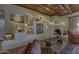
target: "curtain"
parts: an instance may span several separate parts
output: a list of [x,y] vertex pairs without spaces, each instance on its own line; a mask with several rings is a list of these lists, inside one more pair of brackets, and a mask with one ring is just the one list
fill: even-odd
[[78,24],[79,20],[78,22],[79,18],[79,17],[73,17],[75,18],[70,18],[69,21],[69,30],[72,31],[79,31],[78,28],[79,30]]

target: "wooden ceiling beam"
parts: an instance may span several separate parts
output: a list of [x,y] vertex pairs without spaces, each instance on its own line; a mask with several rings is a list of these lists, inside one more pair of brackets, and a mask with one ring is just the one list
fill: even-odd
[[32,9],[26,6],[24,6],[20,4],[16,4],[16,6],[17,6],[25,8],[38,12],[48,16],[52,16],[50,15],[45,13],[35,9]]
[[52,10],[59,16],[61,16],[61,14],[56,11],[52,8],[51,8],[47,5],[43,5],[45,6]]
[[65,7],[60,4],[58,4],[58,7],[61,9],[65,9]]
[[72,12],[72,11],[68,4],[65,4],[64,6],[71,14]]
[[[64,9],[63,10],[68,12],[65,13],[69,14],[73,12],[72,11],[68,4],[59,4],[58,7],[59,5],[60,9]],[[65,14],[64,13],[64,15],[65,15]]]
[[[36,11],[36,12],[42,13],[42,14],[48,15],[48,16],[52,16],[55,15],[56,16],[57,15],[57,16],[62,16],[62,15],[65,15],[66,12],[67,14],[72,13],[72,11],[69,5],[63,5],[63,4],[56,4],[57,5],[49,4],[49,5],[48,4],[34,4],[33,6],[32,4],[23,4],[23,5],[20,4],[16,6],[24,7],[24,8],[30,9],[30,10]],[[64,11],[66,11],[65,13],[63,13]],[[63,9],[63,12],[62,12]],[[60,11],[61,11],[61,12]]]
[[54,11],[43,5],[40,6],[42,7],[46,10],[51,12],[52,13],[56,13]]

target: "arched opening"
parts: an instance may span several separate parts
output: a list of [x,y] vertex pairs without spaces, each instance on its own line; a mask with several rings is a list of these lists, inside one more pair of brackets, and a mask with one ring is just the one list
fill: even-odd
[[61,30],[59,29],[55,29],[54,32],[56,34],[61,35]]

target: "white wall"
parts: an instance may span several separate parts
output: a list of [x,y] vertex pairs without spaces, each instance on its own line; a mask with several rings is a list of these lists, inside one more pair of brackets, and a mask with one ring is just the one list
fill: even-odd
[[[23,32],[24,33],[15,33],[15,37],[16,35],[15,40],[5,41],[2,43],[3,49],[4,50],[17,47],[18,46],[24,45],[33,40],[34,39],[43,39],[48,38],[52,36],[52,32],[54,31],[51,31],[55,28],[53,28],[49,25],[49,21],[47,20],[51,19],[54,20],[52,19],[56,19],[60,20],[58,19],[62,20],[61,19],[65,22],[66,22],[67,27],[65,28],[68,29],[68,23],[69,25],[67,17],[63,16],[64,17],[60,17],[56,16],[57,17],[52,16],[50,19],[50,17],[37,12],[30,10],[20,7],[13,5],[0,5],[0,10],[4,10],[5,12],[5,18],[6,24],[5,22],[6,26],[5,24],[6,28],[6,30],[5,28],[6,32],[14,32],[14,25],[8,20],[10,20],[10,16],[13,14],[18,14],[24,16],[28,14],[30,12],[34,13],[33,14],[33,17],[36,19],[40,17],[41,15],[42,19],[43,20],[45,21],[41,22],[42,24],[43,22],[44,26],[45,33],[40,35],[35,35],[37,34],[31,35],[27,35],[27,34]],[[29,21],[30,19],[35,20],[33,19],[30,17],[29,16]],[[36,28],[36,26],[34,25],[35,30]]]
[[[63,16],[62,17],[58,16],[52,16],[51,19],[51,21],[55,22],[53,21],[56,20],[61,20],[59,21],[64,22],[65,25],[62,25],[62,24],[57,27],[62,31],[63,34],[64,29],[66,31],[70,30],[68,29],[69,27],[69,19],[67,17]],[[56,28],[55,29],[56,25],[52,24],[54,25],[51,25],[50,29],[51,28],[50,32],[53,36],[53,32]]]
[[[6,30],[5,28],[6,32],[14,32],[14,29],[13,24],[8,20],[10,20],[10,16],[13,14],[18,14],[23,16],[28,14],[29,12],[33,12],[33,17],[38,18],[40,17],[38,16],[41,16],[43,20],[49,20],[50,17],[47,16],[39,13],[38,12],[34,12],[34,11],[23,8],[13,5],[0,5],[0,10],[4,10],[5,12],[5,18],[6,24],[5,22],[6,26],[5,24]],[[49,33],[50,35],[49,31],[45,31],[45,33],[40,35],[35,35],[37,34],[31,35],[26,35],[26,33],[22,32],[24,33],[19,33],[21,34],[15,33],[16,37],[17,36],[15,40],[5,41],[2,43],[3,49],[5,49],[3,50],[12,48],[26,44],[27,42],[32,40],[35,39],[42,39],[49,38],[50,37]],[[47,23],[45,22],[42,23],[45,25],[47,25]],[[46,28],[45,26],[44,31]],[[34,28],[36,28],[35,25]],[[31,18],[30,16],[29,18]]]
[[4,19],[0,19],[0,40],[3,40],[3,36],[5,35],[5,23]]

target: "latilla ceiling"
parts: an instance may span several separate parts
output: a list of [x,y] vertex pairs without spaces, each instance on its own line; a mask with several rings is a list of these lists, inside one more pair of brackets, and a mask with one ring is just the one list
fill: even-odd
[[79,4],[17,4],[17,6],[18,6],[30,9],[41,13],[49,16],[60,16],[67,15],[72,13],[77,12],[79,11]]

